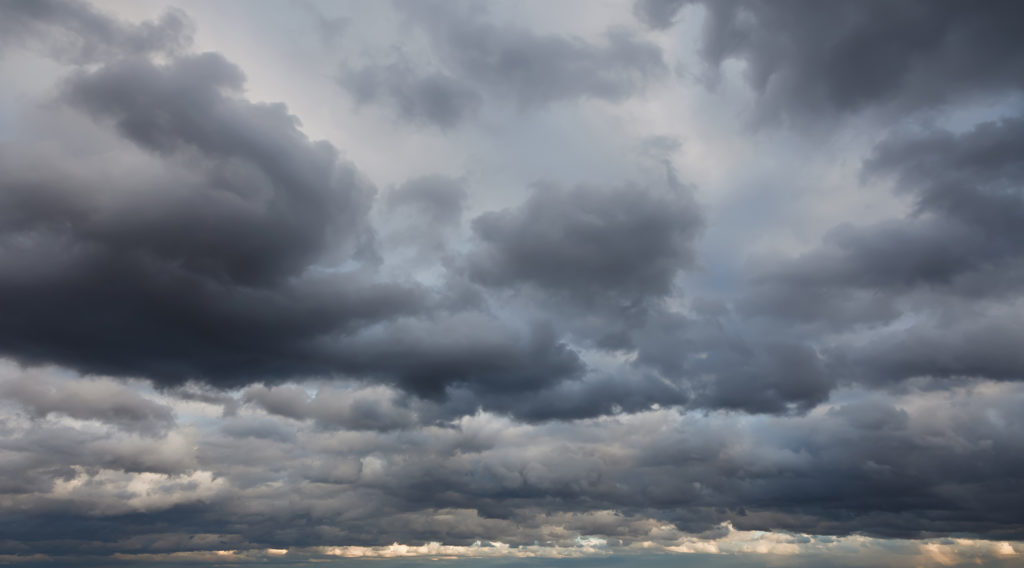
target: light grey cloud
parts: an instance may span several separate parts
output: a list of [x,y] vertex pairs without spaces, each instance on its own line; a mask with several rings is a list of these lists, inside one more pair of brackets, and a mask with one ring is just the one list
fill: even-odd
[[[348,389],[321,387],[312,397],[303,389],[297,386],[282,385],[274,387],[257,386],[246,389],[243,399],[255,403],[269,413],[300,420],[312,419],[319,427],[331,429],[362,430],[377,430],[384,431],[420,426],[430,418],[421,419],[416,402],[387,387],[352,388]],[[239,426],[239,433],[249,433],[250,429],[248,423]],[[264,422],[252,425],[256,431],[264,431]],[[275,437],[280,434],[270,431]]]
[[457,76],[473,82],[496,97],[510,99],[523,108],[561,101],[590,97],[612,101],[619,101],[641,92],[649,83],[667,72],[660,48],[624,30],[610,30],[602,43],[592,43],[581,38],[538,34],[522,27],[492,23],[464,6],[444,3],[400,2],[398,6],[424,28],[438,59]]
[[93,420],[114,425],[125,430],[151,434],[164,432],[175,423],[171,407],[147,399],[128,387],[111,380],[56,380],[50,376],[25,371],[9,378],[5,377],[0,384],[0,397],[16,403],[34,417],[43,418],[51,414],[62,415],[81,420]]
[[132,24],[111,18],[87,4],[70,0],[4,0],[0,5],[0,49],[14,45],[29,45],[43,50],[54,57],[74,63],[105,61],[113,58],[150,53],[177,52],[189,47],[192,40],[193,24],[181,10],[168,10],[158,20]]
[[468,196],[465,181],[438,175],[429,175],[407,181],[387,194],[386,201],[389,211],[409,210],[415,215],[423,217],[429,223],[442,226],[458,223],[461,219],[463,208]]
[[570,35],[537,33],[526,27],[491,21],[479,7],[468,3],[419,2],[398,2],[394,5],[425,37],[425,44],[415,37],[393,44],[388,56],[342,65],[338,81],[358,106],[373,104],[387,107],[400,118],[414,124],[427,125],[449,130],[472,120],[487,105],[511,102],[518,110],[536,109],[556,102],[590,99],[618,102],[643,93],[648,85],[666,77],[667,69],[659,46],[621,27],[609,29],[598,42]]
[[641,22],[655,29],[666,29],[671,27],[675,22],[678,12],[687,4],[687,0],[637,0],[634,4],[634,14]]
[[474,88],[449,75],[438,72],[423,74],[407,61],[400,59],[385,65],[369,65],[352,69],[343,69],[339,79],[339,84],[350,93],[357,105],[376,103],[391,106],[400,118],[415,123],[421,123],[446,129],[455,127],[475,114],[481,105],[482,97]]

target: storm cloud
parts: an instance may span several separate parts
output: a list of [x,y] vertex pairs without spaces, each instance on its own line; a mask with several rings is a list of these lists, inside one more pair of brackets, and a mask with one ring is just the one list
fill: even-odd
[[907,2],[471,2],[134,4],[0,0],[0,74],[15,78],[0,85],[0,564],[91,566],[368,563],[441,566],[455,562],[667,566],[688,558],[717,565],[1012,566],[1024,555],[1024,359],[1021,355],[1024,276],[1024,87],[1017,3]]
[[[197,377],[224,384],[251,379],[275,368],[296,373],[311,361],[310,342],[320,336],[418,308],[418,291],[397,284],[372,286],[357,275],[336,276],[314,270],[332,254],[341,259],[357,256],[371,243],[365,219],[374,190],[355,168],[341,161],[330,144],[309,142],[283,105],[256,105],[237,96],[244,79],[240,70],[217,54],[178,57],[164,66],[137,59],[118,60],[89,73],[76,73],[65,83],[63,101],[121,135],[113,148],[99,150],[80,171],[37,167],[52,156],[6,154],[4,160],[2,254],[4,330],[0,331],[4,352],[29,360],[50,360],[98,372],[146,376],[174,383]],[[137,156],[141,163],[128,175],[115,175],[110,150]]]
[[648,297],[668,295],[677,272],[694,264],[692,244],[701,227],[700,213],[685,192],[662,195],[639,188],[576,188],[568,190],[554,186],[541,186],[536,188],[527,201],[517,209],[486,213],[473,221],[473,229],[485,246],[469,261],[472,278],[489,285],[530,284],[577,301],[613,301],[627,304],[639,302]]

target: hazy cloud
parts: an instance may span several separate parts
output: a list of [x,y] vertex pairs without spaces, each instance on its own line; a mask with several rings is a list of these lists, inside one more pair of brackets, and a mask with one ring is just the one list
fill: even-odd
[[354,69],[343,69],[339,81],[342,87],[348,91],[358,105],[373,103],[391,106],[399,117],[414,123],[422,123],[447,129],[454,127],[477,112],[482,102],[481,94],[458,79],[443,73],[422,74],[407,61],[399,60],[389,64],[375,66],[369,65]]
[[648,83],[666,74],[666,67],[659,47],[623,30],[610,30],[602,43],[592,43],[582,38],[540,34],[517,26],[491,23],[477,13],[460,5],[422,2],[401,2],[397,5],[423,26],[438,58],[457,76],[473,82],[497,97],[510,99],[523,108],[565,100],[590,97],[612,101],[622,100],[642,91]]
[[0,48],[26,44],[43,50],[55,58],[75,63],[105,61],[113,58],[151,53],[180,51],[191,45],[193,24],[181,10],[169,10],[157,20],[133,24],[111,18],[86,4],[70,0],[4,0],[0,5]]

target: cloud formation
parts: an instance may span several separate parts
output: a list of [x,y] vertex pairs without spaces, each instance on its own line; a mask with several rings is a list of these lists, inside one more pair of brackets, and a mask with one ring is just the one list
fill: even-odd
[[968,97],[1020,90],[1024,53],[1012,23],[1022,16],[1020,4],[1011,0],[992,2],[983,11],[955,0],[901,2],[897,4],[869,2],[842,2],[838,7],[804,0],[777,3],[761,1],[693,2],[682,0],[639,0],[634,7],[638,18],[652,28],[670,28],[684,6],[698,3],[705,11],[700,55],[713,71],[731,58],[745,62],[744,77],[759,96],[762,113],[795,116],[810,112],[821,118],[835,112],[848,113],[879,107],[899,111],[912,111],[950,103]]
[[541,186],[536,188],[526,202],[516,209],[487,213],[473,220],[473,230],[484,245],[470,261],[469,269],[473,278],[488,285],[530,284],[557,295],[564,294],[569,301],[633,304],[652,296],[661,297],[670,293],[674,276],[682,269],[692,266],[694,259],[692,244],[702,225],[699,211],[684,190],[664,195],[640,188],[576,188],[568,190],[553,186]]
[[27,44],[40,47],[57,59],[78,63],[101,61],[120,56],[181,51],[192,44],[192,21],[180,10],[168,10],[156,20],[133,24],[113,19],[86,4],[70,0],[8,0],[0,4],[0,15],[2,15],[0,49]]
[[475,114],[485,100],[510,101],[522,111],[558,102],[591,98],[615,102],[641,93],[648,85],[667,74],[660,47],[622,29],[610,29],[600,43],[558,34],[539,34],[525,28],[491,22],[470,4],[461,3],[423,2],[399,2],[395,6],[423,31],[434,54],[434,71],[424,72],[401,52],[395,60],[342,69],[340,83],[359,104],[374,102],[390,106],[402,119],[450,129]]
[[530,3],[195,4],[186,11],[146,5],[97,7],[83,2],[0,0],[0,74],[19,79],[0,85],[0,563],[80,565],[310,565],[330,561],[444,565],[456,558],[541,565],[581,559],[607,565],[674,566],[680,554],[725,565],[1015,565],[1024,552],[1023,332],[1024,128],[1017,4],[745,2]]

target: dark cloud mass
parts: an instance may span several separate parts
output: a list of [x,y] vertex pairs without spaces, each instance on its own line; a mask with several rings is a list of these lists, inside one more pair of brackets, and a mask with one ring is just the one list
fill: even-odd
[[631,4],[583,2],[216,3],[179,10],[156,4],[0,0],[0,77],[0,141],[0,564],[68,566],[370,565],[532,565],[1015,566],[1024,555],[1024,300],[1024,53],[1019,2],[644,0]]
[[517,209],[484,214],[473,221],[473,229],[484,245],[470,260],[470,272],[475,279],[490,285],[532,284],[555,294],[565,294],[567,298],[586,302],[606,299],[627,304],[638,302],[649,296],[664,296],[671,291],[673,279],[679,270],[692,266],[694,259],[692,242],[702,227],[701,215],[690,198],[680,187],[675,194],[660,195],[642,188],[583,188],[565,189],[555,186],[541,186],[536,188],[527,201]]
[[864,343],[838,349],[837,356],[851,379],[882,383],[918,377],[985,377],[998,380],[1020,380],[1024,374],[1016,346],[1016,326],[1010,323],[1020,311],[1016,299],[1022,286],[1024,206],[1023,127],[1019,117],[982,123],[960,134],[940,130],[896,134],[880,142],[863,166],[866,176],[891,178],[898,192],[913,197],[913,209],[906,218],[865,226],[843,225],[830,232],[822,246],[798,258],[761,270],[741,306],[746,313],[832,328],[906,321],[895,330],[882,331]]
[[747,64],[744,73],[751,86],[761,95],[760,105],[766,114],[780,113],[793,116],[809,112],[821,117],[833,112],[844,113],[889,106],[901,111],[931,107],[971,96],[1011,92],[1024,87],[1024,52],[1015,23],[1024,17],[1024,6],[1013,0],[988,1],[982,9],[958,0],[887,2],[856,2],[822,3],[811,0],[695,2],[687,1],[639,0],[634,9],[639,19],[654,28],[668,28],[680,9],[689,4],[700,4],[706,12],[701,53],[706,63],[716,68],[729,59],[738,59]]
[[[417,393],[443,393],[447,383],[520,381],[523,387],[573,374],[580,363],[548,333],[520,342],[496,323],[466,317],[453,323],[410,322],[351,338],[357,328],[425,309],[423,292],[410,285],[376,282],[369,276],[318,271],[318,263],[358,262],[371,240],[366,218],[374,190],[355,168],[341,161],[332,145],[308,141],[282,104],[253,104],[239,96],[244,79],[240,70],[216,54],[178,57],[165,66],[138,59],[117,60],[92,72],[75,74],[66,84],[63,99],[161,160],[162,166],[140,180],[105,179],[102,185],[87,179],[64,179],[9,164],[3,192],[5,252],[1,301],[7,317],[0,337],[7,353],[25,361],[55,361],[89,371],[140,376],[173,383],[195,378],[225,386],[304,374],[352,372],[393,380]],[[398,190],[399,197],[415,190],[445,199],[436,182],[424,180]],[[52,259],[43,266],[34,259]]]
[[239,69],[214,53],[177,58],[163,66],[135,58],[114,62],[89,73],[78,73],[66,83],[63,98],[104,125],[110,124],[137,147],[155,155],[159,163],[136,176],[118,176],[100,152],[84,172],[51,172],[11,154],[4,157],[2,279],[0,298],[5,316],[0,340],[6,353],[29,361],[54,361],[93,371],[144,376],[175,383],[193,377],[227,385],[280,374],[329,371],[329,353],[313,344],[317,338],[418,308],[418,291],[405,285],[373,284],[357,275],[318,273],[313,264],[357,255],[368,240],[365,218],[374,190],[352,166],[340,161],[331,145],[307,141],[283,105],[252,104],[236,95],[244,79]]

